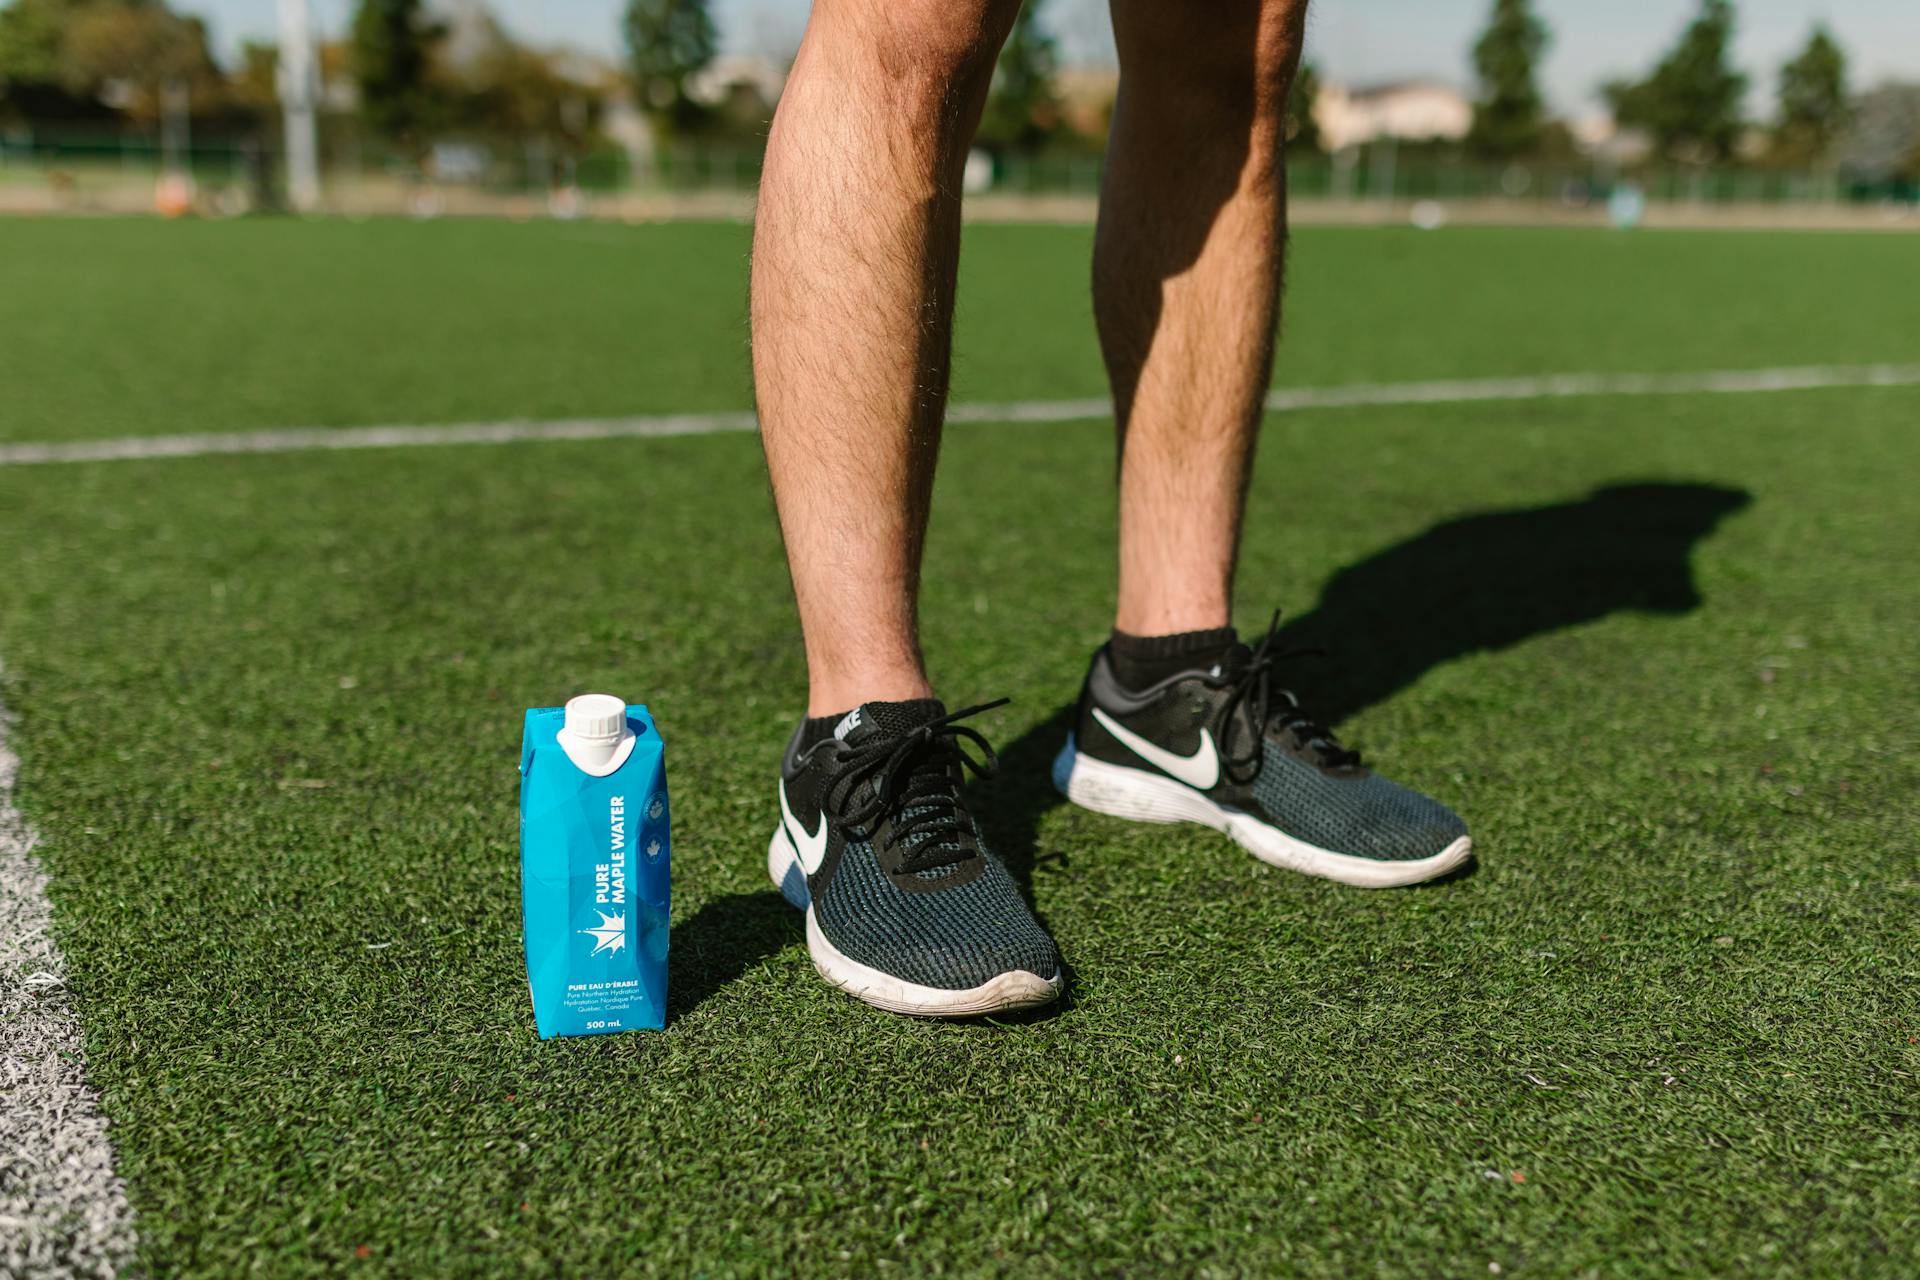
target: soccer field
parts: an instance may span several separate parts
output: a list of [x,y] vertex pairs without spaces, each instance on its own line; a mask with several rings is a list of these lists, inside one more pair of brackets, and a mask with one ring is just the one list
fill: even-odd
[[[1277,872],[1200,828],[1134,826],[1064,806],[1046,781],[1088,653],[1111,624],[1111,426],[1095,421],[954,426],[945,443],[922,606],[930,667],[951,704],[1013,698],[980,720],[1004,758],[976,808],[1072,969],[1061,1007],[1012,1021],[939,1024],[883,1015],[825,986],[764,867],[778,754],[804,701],[801,649],[757,443],[749,433],[0,466],[0,690],[18,805],[46,870],[68,984],[3,998],[68,1002],[152,1274],[856,1274],[1911,1275],[1920,1265],[1920,606],[1914,601],[1920,384],[1736,393],[1589,394],[1294,409],[1270,416],[1254,481],[1239,588],[1243,632],[1284,607],[1287,639],[1331,648],[1295,682],[1381,770],[1453,805],[1473,826],[1478,864],[1423,888],[1373,893]],[[253,430],[729,411],[748,408],[744,228],[725,225],[72,221],[0,222],[0,445]],[[1920,363],[1920,237],[1473,229],[1298,232],[1279,387]],[[676,818],[669,1024],[664,1032],[538,1042],[520,953],[516,805],[520,710],[593,689],[649,704],[664,734]],[[1054,403],[1103,391],[1085,296],[1086,229],[973,226],[965,247],[955,399]],[[79,1230],[35,1245],[56,1262],[90,1261]]]

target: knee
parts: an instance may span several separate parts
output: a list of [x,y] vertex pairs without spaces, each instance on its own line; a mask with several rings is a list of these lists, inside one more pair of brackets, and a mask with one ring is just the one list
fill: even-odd
[[1166,4],[1165,0],[1117,0],[1113,6],[1123,85],[1150,100],[1153,109],[1172,115],[1203,131],[1251,124],[1258,133],[1278,131],[1282,126],[1303,40],[1307,0],[1257,0],[1197,22],[1190,7]]
[[986,89],[1002,44],[1020,6],[1020,0],[818,0],[813,21],[835,27],[839,43],[864,55],[860,59],[890,95],[897,98],[947,100]]

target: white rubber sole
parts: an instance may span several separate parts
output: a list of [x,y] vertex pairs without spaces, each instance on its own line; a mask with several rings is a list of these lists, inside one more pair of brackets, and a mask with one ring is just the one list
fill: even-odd
[[839,952],[819,927],[808,894],[805,877],[784,827],[776,829],[768,847],[768,874],[789,904],[805,911],[808,948],[816,969],[830,984],[871,1005],[891,1012],[926,1017],[951,1018],[983,1015],[1045,1005],[1057,999],[1064,987],[1064,973],[1047,980],[1026,970],[1009,970],[974,988],[954,990],[918,985],[867,966]]
[[1361,887],[1378,888],[1405,886],[1436,878],[1464,864],[1472,853],[1471,839],[1464,836],[1428,858],[1402,861],[1376,860],[1323,849],[1290,836],[1242,811],[1218,804],[1205,795],[1168,777],[1101,761],[1079,752],[1071,735],[1051,766],[1054,786],[1076,805],[1110,816],[1153,823],[1196,822],[1226,834],[1260,860],[1274,866]]

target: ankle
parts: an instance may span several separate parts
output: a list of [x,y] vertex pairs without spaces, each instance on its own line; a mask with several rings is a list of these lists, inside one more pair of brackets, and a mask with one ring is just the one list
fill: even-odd
[[1196,598],[1189,600],[1168,600],[1165,593],[1156,593],[1160,598],[1148,597],[1149,603],[1128,598],[1130,593],[1123,589],[1113,624],[1114,633],[1143,637],[1170,636],[1231,627],[1231,609],[1225,598]]
[[858,676],[847,675],[817,676],[810,679],[807,715],[809,719],[841,716],[860,705],[871,702],[901,702],[935,697],[932,687],[922,671],[894,671],[881,673],[863,673]]

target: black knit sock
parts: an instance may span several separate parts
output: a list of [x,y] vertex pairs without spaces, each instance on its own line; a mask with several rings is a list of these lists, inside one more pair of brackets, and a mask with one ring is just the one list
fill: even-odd
[[1160,636],[1136,636],[1115,629],[1107,646],[1110,664],[1120,684],[1130,691],[1142,690],[1182,672],[1210,666],[1237,642],[1237,633],[1232,626]]
[[808,750],[818,743],[832,737],[837,726],[848,713],[841,712],[821,717],[809,717],[804,720],[797,749],[802,752]]

